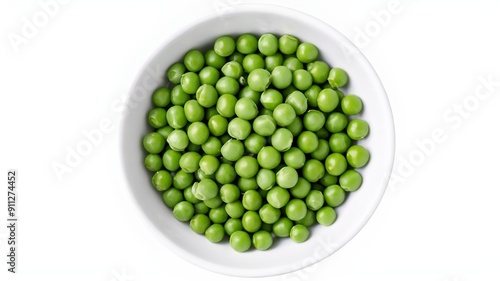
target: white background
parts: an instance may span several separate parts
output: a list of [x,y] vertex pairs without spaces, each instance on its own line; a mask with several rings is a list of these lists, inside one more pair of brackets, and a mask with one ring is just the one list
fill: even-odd
[[[1,171],[18,168],[19,222],[18,275],[7,273],[5,263],[7,230],[2,222],[0,230],[0,280],[101,280],[105,281],[154,280],[238,280],[196,267],[176,256],[156,240],[130,207],[131,201],[122,175],[117,146],[120,115],[111,109],[127,92],[134,77],[148,57],[175,31],[202,16],[207,16],[242,2],[237,0],[131,1],[68,1],[61,3],[45,25],[37,27],[28,37],[21,35],[26,23],[44,11],[41,4],[47,2],[7,0],[0,3],[0,73]],[[487,93],[481,85],[481,77],[500,82],[500,2],[483,0],[471,1],[400,1],[397,10],[388,9],[389,0],[363,1],[247,1],[273,3],[304,11],[330,24],[356,43],[377,71],[386,89],[393,111],[397,137],[395,177],[374,216],[361,232],[342,249],[315,266],[289,275],[270,277],[261,280],[419,280],[433,281],[500,280],[500,208],[499,157],[500,85],[496,81],[490,94],[479,100],[473,96],[477,87],[483,95]],[[82,161],[59,179],[51,166],[54,162],[65,163],[68,148],[73,149],[85,138],[84,131],[96,130],[107,119],[113,127]],[[436,130],[445,134],[433,148],[428,144],[425,156],[417,142],[430,138]],[[6,218],[6,174],[0,194],[2,221]],[[17,46],[9,39],[16,35],[24,38]],[[461,116],[457,111],[465,101],[466,106]],[[391,16],[375,22],[380,13]]]

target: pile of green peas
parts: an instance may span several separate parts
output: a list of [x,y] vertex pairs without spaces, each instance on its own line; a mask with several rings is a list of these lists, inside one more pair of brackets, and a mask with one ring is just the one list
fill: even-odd
[[229,245],[239,253],[250,249],[267,250],[273,245],[274,239],[287,237],[298,243],[308,240],[310,227],[316,224],[327,226],[334,224],[337,217],[335,209],[345,201],[348,192],[356,191],[362,185],[362,176],[356,169],[366,165],[370,157],[369,150],[355,143],[369,135],[369,124],[357,116],[363,109],[362,99],[355,95],[345,95],[340,89],[348,83],[348,74],[342,68],[331,67],[319,58],[319,49],[314,45],[287,34],[278,37],[268,33],[258,37],[252,34],[243,34],[237,37],[223,36],[216,39],[212,48],[204,52],[194,49],[187,52],[181,61],[170,66],[165,73],[170,85],[157,89],[152,95],[153,107],[146,116],[153,131],[143,137],[143,147],[148,153],[144,161],[146,168],[153,172],[152,185],[161,192],[164,203],[173,210],[173,215],[177,220],[188,223],[193,231],[206,237],[211,242],[218,243],[229,237]]

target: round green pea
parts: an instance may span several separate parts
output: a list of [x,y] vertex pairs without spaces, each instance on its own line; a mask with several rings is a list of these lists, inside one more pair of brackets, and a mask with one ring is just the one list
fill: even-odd
[[243,206],[246,210],[253,211],[258,211],[262,205],[262,198],[259,193],[255,190],[247,190],[243,195],[242,202]]
[[153,92],[152,99],[153,102],[155,106],[161,107],[165,107],[169,105],[170,103],[171,96],[171,92],[169,88],[163,87],[161,88],[159,88]]
[[329,72],[328,78],[328,82],[331,86],[335,88],[339,88],[344,86],[347,84],[348,80],[348,74],[343,69],[339,68],[332,68]]
[[253,234],[252,239],[252,243],[257,250],[263,251],[268,249],[272,246],[273,242],[273,238],[271,234],[267,231],[263,230],[260,230]]
[[144,163],[147,169],[155,172],[159,170],[163,167],[162,158],[157,154],[148,154],[145,158]]
[[316,182],[324,176],[325,172],[325,168],[323,164],[319,161],[315,159],[311,159],[307,161],[302,169],[302,176],[307,180],[312,183]]
[[240,195],[240,191],[238,187],[236,185],[232,184],[225,184],[223,185],[222,185],[219,192],[220,192],[220,196],[223,202],[226,203],[230,203],[235,201],[239,199]]
[[220,115],[224,117],[229,118],[233,117],[235,114],[235,110],[234,110],[236,102],[237,102],[237,97],[233,95],[228,94],[224,94],[219,97],[216,105],[217,111]]
[[196,214],[191,218],[190,223],[190,227],[195,233],[200,234],[204,234],[211,224],[211,222],[209,218],[204,214]]
[[200,71],[203,67],[205,63],[204,56],[199,50],[190,50],[185,54],[184,59],[184,65],[189,71],[196,72]]
[[279,209],[280,208],[284,207],[288,202],[290,198],[290,193],[285,189],[281,187],[277,186],[276,186],[272,188],[271,188],[267,194],[266,198],[268,203],[275,208]]
[[181,63],[174,63],[168,68],[166,74],[167,74],[167,78],[171,83],[175,84],[179,84],[181,79],[181,76],[185,73],[186,69],[184,65]]
[[297,184],[298,180],[298,174],[296,170],[294,168],[286,166],[286,167],[281,168],[276,174],[276,182],[280,187],[287,188],[291,188]]
[[174,208],[175,205],[180,202],[184,200],[184,197],[182,191],[179,190],[174,188],[170,188],[163,192],[162,197],[163,202],[170,208]]
[[305,128],[309,131],[315,132],[318,131],[324,126],[326,119],[324,115],[321,111],[315,110],[310,110],[304,115],[303,120],[303,124]]
[[166,150],[162,157],[163,166],[168,170],[172,172],[177,170],[180,168],[179,163],[181,157],[181,153],[172,149]]
[[222,241],[224,237],[225,233],[224,227],[220,224],[213,224],[209,226],[205,232],[205,236],[207,239],[208,240],[213,243],[218,243]]
[[293,226],[293,222],[287,217],[281,217],[279,220],[274,223],[272,229],[274,234],[278,237],[288,237],[290,236],[290,232]]
[[250,233],[253,233],[259,230],[262,224],[262,221],[258,213],[254,211],[246,211],[243,215],[241,219],[244,230],[245,230]]
[[175,129],[181,129],[186,125],[188,120],[187,119],[184,112],[184,108],[181,106],[177,105],[170,107],[167,111],[166,116],[169,126]]
[[227,164],[225,163],[221,163],[215,174],[215,178],[219,184],[226,184],[230,183],[236,178],[236,174],[235,170],[232,165]]
[[319,54],[319,51],[317,47],[311,43],[305,42],[303,42],[298,46],[296,51],[296,55],[299,60],[304,63],[308,63],[313,61],[316,60]]
[[293,221],[297,221],[303,219],[306,215],[307,211],[307,207],[305,202],[300,199],[291,199],[287,204],[285,208],[286,215],[289,219]]
[[246,120],[251,120],[255,118],[258,114],[259,112],[257,106],[251,99],[247,98],[241,98],[236,102],[235,107],[235,114],[240,118]]
[[198,145],[201,145],[205,143],[208,138],[210,134],[208,127],[202,122],[195,122],[190,124],[187,130],[187,134],[189,139],[191,143]]
[[327,206],[323,207],[317,211],[316,215],[316,219],[319,224],[326,226],[332,225],[335,221],[337,217],[335,210],[331,207]]
[[307,206],[310,210],[315,211],[319,210],[324,204],[324,196],[322,192],[318,190],[311,190],[307,196],[305,201]]
[[303,167],[305,163],[306,159],[306,157],[303,151],[296,147],[292,147],[287,151],[283,154],[283,159],[286,165],[290,167],[295,169],[299,169]]
[[258,41],[258,51],[266,56],[270,56],[275,54],[278,50],[278,39],[274,34],[266,33],[261,36]]
[[205,54],[205,61],[207,65],[216,69],[221,69],[222,67],[226,62],[226,58],[219,55],[213,49],[209,49]]
[[362,111],[363,107],[363,105],[362,101],[358,96],[354,95],[351,94],[344,97],[340,102],[342,111],[346,114],[349,115],[354,115],[358,114]]
[[238,231],[243,230],[241,219],[234,218],[230,218],[225,222],[224,227],[224,229],[227,235],[231,236],[234,232]]
[[274,110],[278,105],[282,104],[283,100],[283,98],[282,94],[278,91],[274,89],[268,89],[264,91],[260,97],[260,102],[264,108],[271,110]]
[[304,91],[308,89],[312,84],[313,82],[311,74],[306,70],[302,69],[298,69],[294,71],[292,77],[293,75],[292,81],[293,85],[299,90]]
[[313,82],[317,84],[322,84],[326,82],[329,75],[330,68],[329,68],[328,64],[322,61],[316,61],[309,63],[307,69],[310,73],[313,79]]
[[195,94],[199,86],[201,85],[199,77],[197,73],[193,72],[187,72],[182,75],[180,84],[182,88],[182,90],[188,94]]
[[278,125],[284,127],[289,125],[293,123],[294,119],[296,118],[296,114],[294,109],[291,105],[284,103],[277,105],[276,107],[273,111],[273,117]]
[[202,85],[206,85],[215,86],[220,77],[220,75],[219,70],[214,67],[210,66],[205,66],[198,74],[199,78]]
[[149,133],[143,137],[143,146],[147,152],[154,154],[158,154],[159,153],[164,149],[165,145],[165,139],[163,136],[156,132],[152,132],[150,133]]
[[298,148],[299,148],[305,153],[310,153],[314,152],[317,148],[319,144],[319,140],[316,134],[310,131],[303,131],[297,138],[297,142]]
[[369,131],[369,127],[368,123],[364,120],[359,119],[355,119],[350,121],[347,127],[346,131],[348,136],[353,140],[360,140],[364,138],[368,135]]
[[274,147],[270,146],[264,146],[259,152],[257,156],[257,160],[259,165],[263,168],[271,170],[275,168],[280,164],[281,160],[281,154]]
[[353,191],[358,190],[362,183],[362,177],[360,173],[355,170],[347,170],[340,176],[339,181],[340,186],[346,191]]
[[233,202],[225,204],[225,209],[228,215],[232,218],[241,218],[243,215],[245,211],[241,201],[238,200]]
[[203,120],[204,118],[204,108],[195,100],[188,100],[184,105],[184,115],[188,122],[198,122]]
[[248,137],[251,132],[252,128],[252,126],[249,121],[239,118],[233,118],[228,124],[228,134],[232,137],[239,140],[243,140],[247,137]]
[[206,108],[213,107],[216,103],[219,95],[214,86],[207,84],[203,84],[197,89],[196,94],[196,98],[198,103],[202,106]]
[[299,44],[299,40],[294,36],[286,34],[280,37],[278,41],[278,45],[280,52],[281,52],[286,55],[290,55],[295,53]]
[[218,114],[211,116],[208,122],[208,127],[211,134],[215,136],[221,136],[226,133],[228,125],[228,122],[226,118]]
[[217,38],[214,44],[213,48],[216,54],[222,57],[227,57],[231,55],[235,51],[236,45],[236,44],[233,38],[229,36],[222,36],[218,38]]
[[238,252],[245,252],[251,248],[252,242],[250,237],[248,233],[240,230],[241,231],[235,231],[230,237],[230,244],[233,249]]
[[220,153],[222,145],[219,139],[213,136],[210,136],[205,143],[200,146],[205,154],[210,155],[218,156]]
[[217,185],[213,180],[209,179],[201,179],[196,186],[195,190],[193,190],[194,195],[200,200],[205,200],[213,198],[217,195],[219,191],[219,187]]
[[188,173],[192,173],[197,172],[195,171],[199,169],[199,162],[201,158],[200,154],[196,152],[187,152],[183,154],[182,155],[179,161],[180,168],[184,171]]
[[336,133],[332,134],[329,140],[329,144],[331,152],[341,153],[345,153],[347,150],[351,145],[352,141],[350,137],[346,134],[342,132],[338,133]]
[[248,156],[244,156],[237,160],[237,161],[235,165],[235,170],[237,174],[241,177],[245,178],[249,178],[254,177],[257,173],[259,169],[259,165],[257,161],[254,157]]
[[306,226],[299,224],[297,224],[291,228],[290,235],[290,239],[295,242],[297,243],[301,243],[306,241],[308,238],[310,233]]
[[326,187],[324,191],[323,190],[324,199],[327,205],[331,207],[336,207],[342,204],[345,200],[345,192],[344,190],[341,186],[337,185],[331,185],[327,187]]
[[173,214],[176,219],[180,221],[188,221],[193,217],[194,213],[194,206],[190,203],[186,201],[181,201],[174,206],[173,210]]
[[370,156],[369,152],[367,149],[360,145],[353,145],[347,150],[346,155],[347,162],[354,168],[360,168],[364,166],[368,163]]
[[253,154],[258,154],[258,153],[266,144],[266,140],[263,136],[256,133],[252,133],[245,139],[244,144],[246,150]]
[[258,92],[262,92],[266,90],[269,86],[271,82],[271,75],[269,71],[265,69],[259,68],[252,70],[248,76],[247,83],[248,81],[248,86],[253,90]]
[[338,112],[334,112],[329,114],[326,120],[325,124],[325,128],[331,133],[337,133],[342,131],[346,128],[348,123],[348,119],[345,114]]
[[306,197],[309,193],[311,189],[311,183],[302,177],[299,177],[297,182],[295,186],[290,189],[290,193],[296,198],[302,199]]
[[308,105],[306,96],[301,92],[299,91],[293,91],[286,99],[285,103],[290,104],[294,109],[297,115],[301,115],[305,113],[307,109]]
[[258,39],[252,34],[250,34],[246,33],[239,36],[236,42],[236,47],[237,51],[243,54],[249,54],[253,53],[257,51],[258,45]]
[[326,113],[332,112],[337,106],[339,103],[339,98],[337,93],[332,89],[322,89],[318,95],[317,99],[317,103],[320,110]]
[[285,128],[280,128],[275,131],[271,137],[271,143],[274,148],[279,151],[282,152],[288,151],[291,147],[293,142],[293,136],[291,132]]

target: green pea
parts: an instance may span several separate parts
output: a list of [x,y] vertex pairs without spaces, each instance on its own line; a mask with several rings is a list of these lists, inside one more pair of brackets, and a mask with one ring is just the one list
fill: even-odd
[[161,88],[159,88],[153,92],[152,99],[153,102],[155,106],[160,107],[165,107],[169,105],[170,103],[171,96],[171,92],[169,88],[163,87]]
[[263,251],[268,249],[272,246],[273,242],[273,238],[271,234],[267,231],[263,230],[260,230],[253,234],[252,239],[252,243],[257,250]]
[[195,94],[199,86],[201,85],[200,80],[198,76],[195,72],[186,72],[186,73],[182,75],[180,85],[181,83],[182,90],[188,94]]
[[174,208],[175,205],[180,202],[184,200],[183,193],[179,190],[174,188],[170,188],[163,192],[162,197],[163,202],[170,208]]
[[355,170],[347,170],[340,176],[339,181],[340,186],[346,191],[353,191],[358,190],[362,183],[362,177],[360,173]]
[[285,127],[291,132],[294,137],[296,137],[302,132],[303,126],[302,119],[300,118],[295,118],[293,122],[289,125]]
[[258,185],[255,177],[246,178],[240,177],[238,180],[237,184],[240,190],[243,192],[250,190],[256,190],[258,189]]
[[368,135],[369,131],[369,126],[367,122],[363,120],[359,119],[355,119],[350,121],[347,127],[346,131],[348,136],[353,140],[360,140],[364,138]]
[[203,67],[205,63],[204,56],[199,50],[190,50],[185,54],[184,59],[184,65],[189,71],[196,72],[200,71]]
[[325,168],[323,164],[319,161],[315,159],[311,159],[307,161],[306,162],[302,170],[302,176],[307,180],[312,183],[316,182],[324,176],[325,172]]
[[290,193],[296,198],[297,198],[301,199],[306,198],[307,194],[310,192],[311,188],[311,183],[302,177],[299,177],[297,182],[295,186],[290,189]]
[[287,204],[285,210],[286,214],[289,219],[293,221],[297,221],[303,219],[306,215],[307,211],[307,207],[305,202],[299,199],[291,199]]
[[219,70],[214,67],[210,66],[205,66],[207,67],[202,68],[198,74],[200,81],[201,85],[206,85],[215,86],[220,77],[220,75]]
[[183,190],[183,194],[185,199],[185,201],[187,201],[193,204],[196,204],[202,201],[200,200],[194,195],[192,186],[193,185],[189,186]]
[[224,95],[227,94],[231,95],[235,95],[239,92],[240,86],[240,85],[237,80],[231,77],[225,76],[218,80],[215,86],[215,88],[220,95]]
[[157,154],[148,154],[145,158],[144,163],[147,169],[154,172],[159,170],[163,167],[162,158]]
[[347,150],[346,157],[348,164],[354,168],[360,168],[364,166],[368,163],[370,156],[369,152],[367,149],[360,145],[353,145]]
[[241,219],[234,218],[230,218],[225,222],[224,227],[224,229],[227,235],[231,236],[234,232],[243,230]]
[[169,108],[166,114],[167,121],[169,125],[170,126],[175,129],[180,129],[184,127],[187,123],[187,119],[184,112],[184,108],[181,106],[176,105]]
[[225,233],[224,227],[220,224],[211,224],[207,229],[205,233],[205,237],[208,238],[206,239],[213,243],[218,243],[222,241],[224,237]]
[[235,50],[236,46],[236,44],[233,38],[229,36],[222,36],[218,38],[217,38],[214,44],[213,50],[214,48],[215,53],[222,57],[227,57],[231,55]]
[[247,83],[248,81],[248,86],[253,90],[258,92],[262,92],[266,90],[269,86],[271,82],[271,75],[269,71],[264,69],[258,68],[251,71],[248,76]]
[[186,201],[181,201],[174,206],[173,210],[173,214],[176,219],[180,221],[188,221],[193,217],[194,213],[194,206],[190,203]]
[[329,144],[331,152],[341,153],[345,153],[347,150],[351,145],[352,141],[350,137],[346,134],[342,132],[338,133],[336,133],[332,134],[329,140]]
[[234,95],[226,94],[219,96],[216,106],[217,110],[220,115],[224,117],[229,118],[233,117],[235,114],[235,110],[234,110],[237,99]]
[[205,121],[211,120],[210,119],[210,118],[216,115],[220,115],[219,114],[217,111],[217,110],[216,106],[212,106],[214,107],[207,108],[205,113]]
[[278,43],[280,52],[284,53],[282,54],[290,55],[295,53],[297,49],[299,42],[299,40],[295,37],[291,35],[285,34],[280,37]]
[[293,141],[293,136],[291,132],[285,128],[278,128],[273,134],[271,138],[271,142],[273,147],[277,150],[281,152],[283,152],[287,151],[291,148]]
[[156,132],[153,132],[149,133],[143,137],[143,146],[148,153],[157,154],[161,152],[164,149],[165,145],[165,139],[163,136]]
[[302,62],[298,59],[296,57],[290,56],[284,60],[283,65],[292,71],[292,73],[297,70],[305,68]]
[[246,120],[251,120],[255,118],[258,114],[259,112],[257,106],[251,99],[247,98],[241,98],[236,102],[235,107],[235,114],[240,118]]
[[339,68],[332,68],[329,73],[328,79],[328,83],[334,88],[338,88],[342,87],[346,85],[348,81],[348,74],[343,69]]
[[281,216],[281,212],[280,209],[274,207],[270,204],[266,202],[259,210],[259,215],[261,219],[264,223],[271,224],[275,223]]
[[344,97],[340,102],[342,111],[346,114],[349,115],[354,115],[358,114],[362,111],[363,107],[363,103],[361,99],[357,96],[352,94]]
[[243,206],[241,201],[238,201],[240,200],[229,203],[228,202],[225,206],[225,209],[228,215],[232,218],[241,218],[245,212],[245,210]]
[[[266,56],[265,61],[265,66],[266,70],[270,71],[271,73],[277,66],[281,66],[283,62],[283,55],[280,53],[275,53],[275,54],[270,56]],[[272,77],[271,78],[272,80]]]
[[234,61],[228,61],[222,68],[222,73],[226,76],[236,79],[240,78],[243,74],[243,67],[238,62]]
[[348,120],[345,114],[338,112],[334,112],[330,114],[329,115],[326,120],[325,127],[330,133],[337,133],[342,131],[347,127],[348,121]]
[[342,204],[345,200],[345,192],[344,190],[341,186],[337,185],[331,185],[327,187],[326,187],[324,191],[323,190],[324,199],[327,205],[331,207],[336,207]]
[[317,190],[311,190],[307,196],[305,201],[307,206],[310,210],[316,211],[320,209],[323,206],[324,202],[324,197],[322,192]]
[[322,61],[316,61],[309,63],[307,69],[310,73],[313,79],[313,82],[317,84],[321,84],[326,82],[329,75],[330,68],[329,68],[328,64]]
[[296,221],[296,224],[299,225],[304,225],[302,226],[308,227],[314,225],[316,222],[316,213],[308,209],[306,215],[303,219]]
[[201,147],[204,153],[208,155],[212,155],[217,156],[220,154],[222,145],[219,139],[213,136],[210,136],[205,143],[201,145]]
[[239,63],[241,65],[243,62],[244,55],[241,53],[237,51],[236,50],[233,54],[228,57],[228,61],[233,61]]
[[314,159],[321,161],[325,160],[329,154],[330,152],[330,148],[327,140],[321,139],[320,138],[317,149],[311,153],[311,157]]
[[225,208],[224,206],[221,206],[213,208],[209,211],[209,217],[212,222],[217,223],[223,223],[228,219],[228,215],[225,210]]
[[288,202],[290,198],[290,193],[285,189],[281,187],[277,186],[274,186],[276,187],[271,188],[268,193],[266,197],[268,203],[275,208],[279,209],[280,208],[284,207]]
[[218,94],[214,86],[207,84],[203,84],[197,89],[196,94],[196,98],[198,103],[202,106],[206,108],[213,107],[216,103],[218,98]]
[[258,51],[266,56],[270,56],[275,54],[278,50],[278,39],[274,34],[266,33],[261,36],[258,41]]
[[162,157],[163,166],[169,171],[175,171],[179,169],[180,168],[179,163],[181,157],[181,153],[177,151],[170,149],[166,151],[165,152]]
[[188,173],[193,173],[197,170],[199,169],[199,162],[201,158],[200,154],[196,152],[189,152],[182,154],[182,155],[179,161],[180,168],[184,171]]
[[245,72],[250,73],[254,70],[257,69],[263,69],[265,66],[265,62],[263,58],[260,55],[256,54],[249,54],[244,57],[242,64],[243,68]]
[[294,168],[286,166],[282,168],[277,172],[276,177],[276,182],[280,187],[287,188],[291,188],[297,184],[298,180],[298,174],[296,170]]
[[309,108],[316,108],[318,107],[317,100],[318,96],[322,89],[317,85],[313,85],[303,93],[306,96]]
[[260,188],[264,190],[268,190],[272,188],[275,185],[276,181],[276,175],[272,170],[266,169],[260,169],[257,174],[256,176],[257,184]]
[[220,136],[224,134],[227,130],[228,122],[226,118],[218,114],[213,116],[208,120],[208,127],[211,134],[215,136]]
[[262,198],[259,193],[255,190],[247,190],[243,195],[242,202],[243,206],[246,210],[253,211],[258,211],[262,205]]
[[293,228],[293,223],[289,218],[285,217],[281,217],[280,219],[273,224],[273,228],[272,229],[274,234],[278,237],[289,237],[292,226]]
[[183,90],[181,85],[176,85],[178,86],[173,87],[171,91],[171,103],[174,105],[183,106],[189,99],[190,101],[190,96]]
[[222,185],[219,192],[220,192],[220,196],[223,202],[226,203],[230,203],[235,201],[239,199],[240,195],[240,191],[238,187],[236,185],[232,184],[225,184],[223,185]]
[[293,147],[289,149],[291,150],[286,151],[283,155],[283,159],[286,165],[290,167],[295,169],[299,169],[303,167],[305,163],[306,159],[306,157],[304,153],[300,149],[296,147]]
[[244,144],[246,150],[253,154],[258,154],[258,153],[266,144],[266,140],[263,136],[256,133],[252,133],[245,139]]
[[281,160],[281,155],[274,147],[270,146],[264,146],[259,152],[257,156],[257,160],[259,165],[263,168],[268,169],[273,169],[277,167],[280,164]]
[[237,51],[243,54],[249,54],[253,53],[257,50],[258,46],[258,41],[256,37],[254,35],[246,33],[239,36],[236,42],[236,47]]
[[209,209],[204,202],[201,201],[201,202],[194,204],[195,212],[195,213],[200,214],[208,214],[209,210]]
[[239,95],[239,99],[244,98],[248,98],[252,100],[255,104],[259,104],[261,95],[261,93],[253,90],[247,85],[248,86],[243,87],[243,89],[241,89]]
[[219,189],[217,185],[213,180],[209,179],[203,179],[198,182],[198,183],[193,191],[194,195],[200,200],[205,200],[213,198],[218,194]]
[[244,156],[237,160],[237,161],[235,165],[235,170],[237,174],[241,177],[248,178],[254,177],[257,173],[259,169],[259,166],[257,161],[254,157],[248,156]]
[[285,66],[279,65],[281,66],[276,66],[272,71],[271,78],[271,82],[275,88],[280,89],[284,89],[291,85],[292,81],[292,71],[288,68]]
[[326,173],[319,181],[319,183],[325,187],[339,183],[338,182],[338,177],[336,176],[331,175],[328,173]]
[[165,126],[161,128],[159,128],[156,132],[163,136],[166,140],[167,139],[169,134],[174,130],[173,128],[167,125],[168,126]]
[[339,98],[337,93],[332,89],[322,89],[318,95],[317,99],[317,103],[320,110],[326,113],[332,112],[337,106],[339,103]]
[[174,175],[173,180],[173,185],[175,188],[183,190],[192,184],[194,180],[194,175],[183,170],[180,170]]
[[297,224],[291,228],[290,235],[290,239],[295,242],[297,243],[301,243],[306,241],[308,238],[310,233],[306,226],[299,224]]
[[243,229],[250,233],[253,233],[259,230],[261,226],[262,222],[258,213],[254,211],[246,211],[243,215],[241,220],[242,220]]
[[308,89],[312,84],[313,82],[311,74],[306,70],[302,69],[298,69],[294,71],[293,70],[292,78],[292,82],[295,87],[299,90],[304,91]]
[[213,49],[209,49],[205,54],[205,61],[207,65],[212,67],[216,69],[221,69],[224,64],[226,63],[226,58],[219,55]]
[[239,118],[233,118],[228,124],[228,134],[232,137],[239,140],[244,140],[251,133],[252,127],[249,121]]
[[303,124],[306,129],[310,131],[314,132],[318,131],[324,126],[326,119],[324,115],[321,111],[315,110],[310,110],[304,115],[303,120]]
[[199,165],[200,169],[208,175],[211,175],[215,173],[219,166],[219,160],[215,157],[211,155],[203,155],[199,161]]
[[310,43],[306,42],[300,44],[297,48],[296,55],[299,60],[304,63],[308,63],[313,61],[316,60],[319,54],[319,51],[316,46]]
[[[221,206],[224,210],[223,202],[219,194],[214,197],[209,199],[206,199],[203,201],[211,210],[214,209],[218,208],[219,209],[218,214],[217,212],[215,216],[220,219],[214,219],[214,223],[215,222],[223,223],[227,217],[224,213],[220,213],[220,208]],[[210,216],[210,211],[209,214]]]
[[204,110],[202,106],[195,100],[188,100],[184,105],[184,115],[187,121],[192,122],[198,122],[203,120],[204,118]]
[[274,110],[278,105],[282,104],[283,100],[283,97],[280,92],[274,89],[266,89],[262,94],[260,98],[260,102],[264,108],[271,110]]
[[221,184],[225,184],[230,183],[236,178],[236,174],[235,169],[230,165],[225,163],[221,163],[219,167],[215,174],[215,179]]
[[278,125],[284,127],[289,125],[293,123],[294,119],[296,118],[296,114],[295,111],[292,106],[288,104],[283,103],[276,106],[276,107],[273,111],[273,117]]
[[337,217],[336,213],[334,209],[328,206],[323,207],[317,211],[316,216],[316,220],[317,220],[319,224],[326,226],[332,225],[335,221]]
[[311,153],[316,150],[319,144],[319,141],[317,135],[310,131],[303,131],[297,138],[297,142],[298,148],[299,148],[305,153]]
[[185,72],[186,68],[185,67],[182,63],[174,63],[168,68],[166,73],[169,81],[174,84],[179,84],[181,79],[181,77]]
[[196,214],[191,218],[190,223],[190,227],[195,233],[200,234],[204,234],[211,224],[210,220],[206,215],[202,214]]
[[250,237],[248,233],[244,231],[235,231],[230,237],[230,244],[233,249],[238,252],[245,252],[250,249],[252,242]]
[[308,105],[306,96],[299,91],[293,91],[286,99],[285,103],[290,104],[294,109],[297,115],[301,115],[305,113],[307,109]]

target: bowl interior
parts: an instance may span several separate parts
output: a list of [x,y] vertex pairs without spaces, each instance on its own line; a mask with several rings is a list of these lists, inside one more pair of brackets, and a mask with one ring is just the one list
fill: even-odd
[[[212,271],[235,276],[266,276],[290,272],[309,265],[323,259],[336,251],[356,235],[374,212],[384,193],[392,167],[394,151],[394,129],[391,111],[384,89],[375,72],[367,60],[351,42],[331,27],[312,17],[293,10],[265,5],[237,5],[230,13],[201,20],[170,38],[151,58],[140,72],[129,94],[128,101],[129,109],[123,119],[120,133],[122,161],[126,178],[139,210],[158,235],[159,239],[173,251],[190,262]],[[180,60],[189,49],[207,47],[218,37],[224,35],[237,35],[243,33],[252,33],[256,35],[265,33],[284,34],[292,34],[301,40],[313,43],[319,48],[322,59],[330,65],[344,68],[350,74],[350,82],[344,93],[354,93],[363,99],[365,108],[360,117],[368,121],[371,127],[370,136],[361,142],[371,153],[370,164],[360,170],[363,176],[363,185],[359,190],[351,193],[344,204],[336,209],[338,216],[337,221],[330,227],[316,226],[312,228],[310,238],[302,244],[297,244],[288,239],[280,239],[269,251],[258,251],[254,250],[244,253],[237,253],[226,243],[212,244],[204,236],[194,233],[187,223],[178,222],[163,202],[160,194],[150,185],[151,173],[142,165],[145,154],[141,144],[142,137],[149,131],[146,116],[152,105],[150,97],[152,92],[158,87],[166,84],[164,74],[168,66]]]

